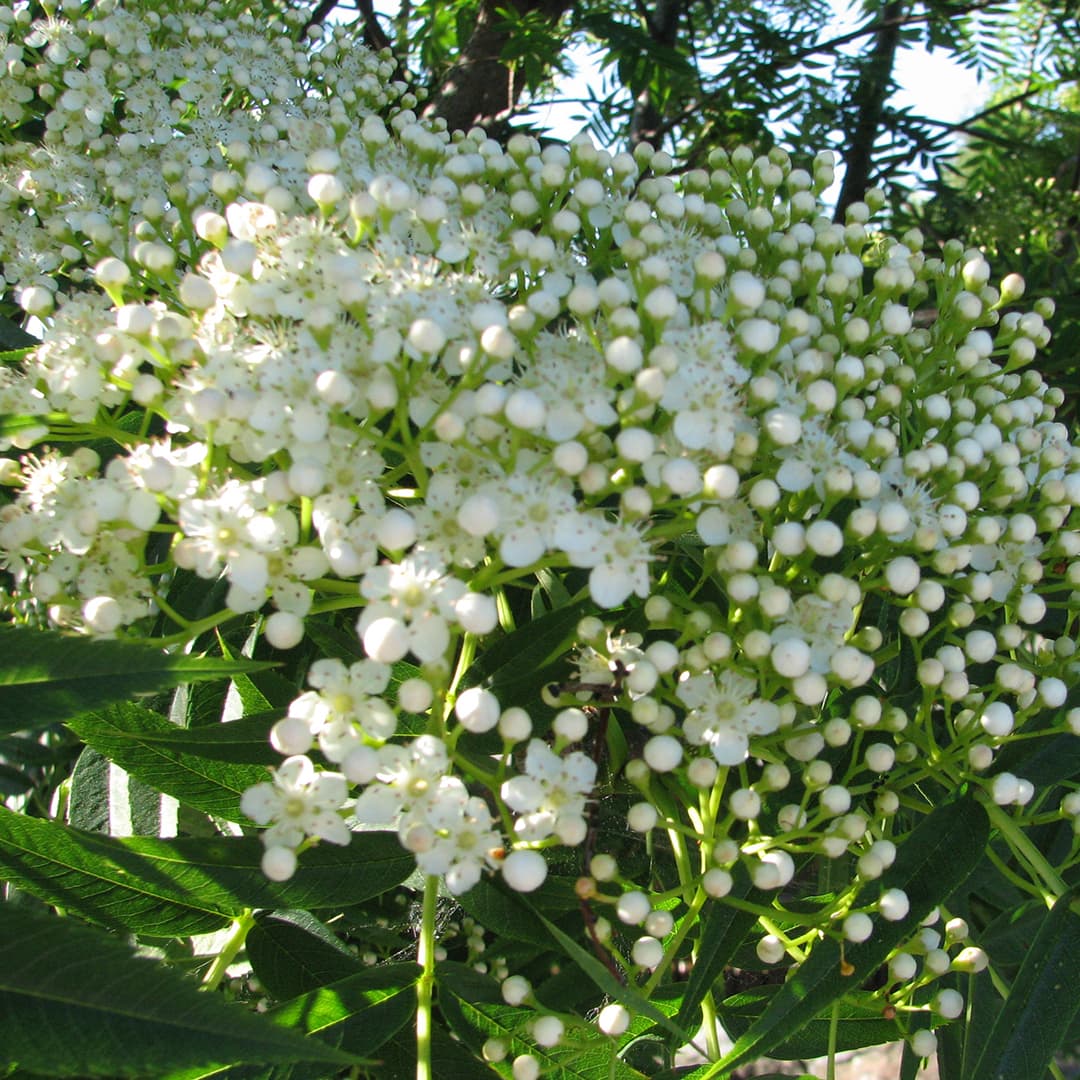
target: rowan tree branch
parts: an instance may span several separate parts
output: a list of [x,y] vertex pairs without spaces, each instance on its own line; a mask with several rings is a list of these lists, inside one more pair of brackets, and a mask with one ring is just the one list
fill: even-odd
[[899,45],[904,0],[891,0],[884,9],[886,14],[875,37],[874,45],[860,73],[854,94],[857,109],[852,126],[845,132],[847,145],[844,154],[845,172],[833,219],[842,223],[848,206],[860,199],[869,185],[873,161],[873,149],[880,128],[886,100],[892,87],[892,74]]
[[461,48],[456,62],[433,94],[423,113],[428,117],[443,117],[450,129],[467,129],[477,124],[485,126],[511,113],[525,88],[525,83],[501,57],[510,40],[512,25],[498,9],[511,7],[521,16],[538,14],[552,25],[556,24],[570,5],[570,0],[481,0],[473,33]]

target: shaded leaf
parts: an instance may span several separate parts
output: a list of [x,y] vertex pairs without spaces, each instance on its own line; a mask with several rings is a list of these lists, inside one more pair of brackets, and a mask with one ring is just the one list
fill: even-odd
[[577,943],[549,920],[537,914],[553,940],[597,987],[614,1000],[624,1004],[633,1014],[645,1016],[669,1032],[682,1042],[689,1042],[692,1036],[680,1027],[654,1004],[634,989],[621,983],[603,963]]
[[[723,976],[723,970],[756,922],[756,915],[735,908],[718,901],[709,904],[700,919],[699,926],[700,936],[693,967],[685,991],[683,1003],[674,1021],[681,1027],[690,1028],[696,1026],[695,1014],[705,996]],[[734,882],[733,895],[738,899],[744,899],[752,890],[750,879],[745,873],[740,873]]]
[[513,695],[523,693],[522,687],[544,682],[543,674],[573,639],[578,622],[590,608],[591,601],[583,600],[558,609],[515,630],[487,649],[465,674],[464,685],[483,684],[492,690],[503,704],[513,703]]
[[[0,904],[0,1035],[5,1060],[53,1077],[88,1077],[167,1076],[172,1069],[238,1061],[271,1062],[308,1060],[344,1065],[356,1059],[315,1039],[305,1039],[215,995],[204,994],[181,975],[152,961],[134,957],[127,947],[101,933],[68,920],[33,915],[13,904]],[[42,1036],[63,1031],[63,1038]]]
[[1026,1080],[1044,1075],[1080,1007],[1080,996],[1076,992],[1076,974],[1080,967],[1080,919],[1073,893],[1059,898],[1047,914],[988,1036],[977,1062],[967,1076],[973,1080]]
[[520,894],[512,892],[506,887],[489,878],[482,878],[476,885],[458,898],[462,908],[488,930],[509,938],[530,943],[549,950],[554,945],[544,923],[520,899]]
[[111,838],[0,810],[0,875],[41,899],[99,924],[146,935],[167,937],[213,931],[248,908],[319,908],[344,906],[382,893],[405,879],[416,868],[412,857],[402,849],[395,834],[384,832],[358,832],[347,847],[324,845],[304,853],[295,876],[286,883],[269,882],[259,869],[263,848],[258,839],[243,837],[165,840],[147,837]]
[[178,727],[170,720],[167,728],[142,731],[140,741],[151,747],[159,747],[164,751],[221,761],[255,765],[280,764],[282,757],[269,743],[269,734],[274,723],[285,715],[285,709],[276,709],[271,711],[254,714],[241,719],[189,728]]
[[0,626],[0,731],[27,731],[74,718],[88,711],[141,694],[167,689],[183,683],[227,677],[231,674],[268,666],[251,661],[233,661],[168,653],[155,648],[116,641],[64,636],[58,633],[19,626]]
[[12,351],[19,353],[26,349],[32,348],[40,343],[38,339],[29,333],[8,317],[0,316],[0,347],[5,353]]
[[528,1036],[528,1025],[535,1015],[532,1010],[512,1007],[503,1002],[496,981],[459,964],[444,963],[437,966],[437,978],[443,1010],[454,1032],[478,1053],[484,1041],[490,1037],[505,1040],[509,1048],[506,1061],[495,1067],[501,1075],[510,1076],[509,1064],[518,1054],[530,1054],[538,1060],[543,1076],[552,1080],[632,1080],[645,1075],[615,1058],[612,1041],[595,1029],[592,1040],[585,1029],[575,1029],[573,1046],[539,1047]]
[[[434,1023],[432,1033],[432,1058],[433,1074],[440,1080],[476,1080],[480,1077],[490,1077],[496,1074],[494,1068],[484,1063],[461,1042],[453,1038],[441,1024]],[[378,1059],[377,1075],[388,1080],[411,1080],[416,1076],[416,1038],[414,1032],[406,1028],[398,1031],[393,1038],[381,1045],[374,1056]]]
[[[899,888],[906,892],[910,905],[909,917],[899,923],[876,919],[873,936],[862,944],[847,944],[844,950],[834,938],[826,938],[817,944],[807,959],[777,993],[763,1014],[736,1042],[732,1050],[705,1075],[712,1077],[728,1076],[739,1065],[765,1055],[848,992],[862,984],[910,934],[913,927],[956,889],[980,862],[990,831],[986,813],[972,797],[966,796],[950,804],[939,806],[924,818],[903,843],[895,863],[878,882],[868,885],[857,899],[857,906],[868,906],[884,889]],[[841,974],[844,961],[850,974]]]
[[280,1000],[286,1000],[357,973],[360,969],[359,961],[333,933],[308,911],[260,911],[245,941],[246,952],[255,974],[270,995]]
[[133,703],[123,703],[85,715],[67,723],[68,727],[85,742],[145,784],[199,810],[233,821],[240,820],[240,797],[246,789],[267,779],[265,770],[255,765],[228,764],[188,753],[179,752],[144,737],[148,734],[168,735],[176,731],[175,725],[157,713]]

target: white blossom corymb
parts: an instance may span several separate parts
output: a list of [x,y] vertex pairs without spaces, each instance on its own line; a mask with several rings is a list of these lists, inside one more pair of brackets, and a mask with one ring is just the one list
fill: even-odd
[[[284,761],[239,804],[264,837],[266,874],[285,881],[313,842],[348,843],[352,825],[392,831],[423,873],[460,895],[490,872],[523,893],[547,884],[550,850],[562,846],[601,950],[620,926],[644,928],[617,961],[663,972],[672,924],[728,897],[746,875],[781,910],[754,938],[762,962],[783,964],[826,936],[856,944],[912,917],[913,898],[887,880],[916,808],[938,793],[970,788],[1009,822],[1079,818],[1076,798],[1046,798],[1021,754],[1038,737],[1075,737],[1080,553],[1080,455],[1058,413],[1064,397],[1028,365],[1049,336],[1050,301],[1019,312],[1022,284],[1011,274],[995,288],[984,258],[953,243],[934,253],[916,230],[892,240],[872,222],[885,197],[873,190],[836,223],[818,201],[834,177],[830,154],[799,167],[782,151],[714,150],[702,167],[675,174],[670,157],[646,145],[614,155],[580,136],[564,146],[443,130],[394,72],[341,25],[300,35],[300,13],[267,11],[265,22],[233,2],[63,4],[47,17],[0,7],[5,64],[0,110],[13,127],[0,155],[0,301],[41,321],[42,342],[0,370],[3,615],[98,637],[142,637],[200,651],[220,642],[281,660],[289,675],[267,734]],[[895,1005],[922,1009],[929,981],[983,961],[917,925],[888,962]],[[783,905],[809,857],[830,858],[837,895],[812,917]],[[613,813],[623,840],[676,851],[670,881],[601,850]],[[605,1007],[596,1022],[612,1038],[629,1029],[620,1006]],[[236,692],[227,711],[264,712],[261,692]],[[564,1031],[544,1016],[533,1041],[555,1047]],[[938,995],[937,1017],[950,1018],[958,1001]],[[933,1050],[933,1034],[918,1031],[915,1052]],[[541,1067],[521,1053],[521,1075]]]

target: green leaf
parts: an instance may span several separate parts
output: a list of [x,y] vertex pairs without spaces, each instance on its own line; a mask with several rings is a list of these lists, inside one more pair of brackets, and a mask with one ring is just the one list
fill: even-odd
[[415,985],[421,970],[415,963],[396,963],[367,969],[281,1004],[268,1014],[275,1023],[314,1035],[353,1054],[371,1054],[413,1018],[416,1006]]
[[71,773],[67,805],[67,824],[79,829],[115,836],[175,836],[177,829],[177,805],[175,800],[141,783],[90,747],[84,747]]
[[[674,1021],[683,1028],[693,1028],[697,1022],[695,1014],[706,995],[723,975],[723,970],[756,922],[756,915],[735,908],[718,901],[709,903],[700,920],[700,937],[694,964],[686,987],[682,1005]],[[736,878],[733,894],[736,899],[745,899],[753,890],[748,875],[742,873]]]
[[31,767],[39,767],[63,763],[69,761],[76,751],[77,745],[70,739],[59,745],[43,745],[37,738],[23,735],[12,735],[0,737],[0,758],[10,763],[19,764]]
[[669,1032],[682,1042],[690,1042],[693,1037],[635,989],[625,985],[598,959],[588,952],[549,920],[534,912],[557,944],[594,984],[611,998],[625,1005],[633,1014],[645,1016]]
[[124,769],[141,782],[199,810],[233,821],[240,821],[240,797],[247,788],[266,780],[266,770],[254,765],[228,764],[194,755],[177,752],[145,738],[146,733],[169,734],[176,732],[176,727],[163,716],[133,703],[122,703],[69,721],[67,726],[86,743]]
[[1044,1075],[1080,1007],[1080,996],[1076,992],[1076,974],[1080,966],[1080,913],[1073,893],[1059,898],[1047,914],[1012,986],[1005,1004],[995,1021],[977,1063],[967,1076],[973,1080],[1027,1080]]
[[[959,1080],[967,1075],[987,1044],[991,1030],[999,1014],[1007,1004],[990,978],[953,975],[944,983],[963,993],[965,998],[965,1014],[958,1021],[938,1029],[937,1062],[943,1080]],[[904,1045],[914,1063],[908,1068],[909,1076],[903,1076],[900,1080],[915,1080],[919,1061],[908,1043]],[[1080,1040],[1071,1039],[1073,1046]],[[1003,987],[1003,993],[1007,993],[1007,987]]]
[[[545,1080],[631,1080],[644,1075],[615,1058],[612,1041],[595,1029],[592,1040],[586,1030],[574,1029],[573,1045],[550,1048],[539,1047],[527,1038],[527,1025],[534,1015],[531,1010],[509,1006],[503,1002],[496,982],[460,964],[444,963],[437,966],[437,981],[440,991],[440,1002],[454,1033],[478,1052],[486,1038],[499,1038],[507,1041],[509,1049],[506,1064],[519,1054],[532,1054],[539,1062]],[[509,1075],[509,1069],[501,1066],[497,1068],[501,1075]]]
[[231,674],[268,666],[251,661],[233,661],[168,653],[155,648],[116,641],[64,636],[58,633],[21,626],[0,626],[0,731],[27,731],[72,719],[88,711],[141,694],[158,691],[194,681],[225,678]]
[[221,761],[255,765],[280,764],[282,757],[269,743],[269,734],[274,723],[285,715],[285,709],[276,709],[235,720],[190,728],[179,727],[170,720],[167,728],[142,731],[140,741],[151,747],[158,747],[163,751]]
[[511,633],[486,650],[464,675],[464,686],[482,684],[493,691],[504,706],[535,695],[535,689],[549,679],[556,666],[554,662],[561,656],[574,637],[578,622],[590,608],[591,601],[581,600],[529,622]]
[[317,619],[311,619],[305,622],[305,634],[318,648],[320,654],[326,657],[338,659],[348,665],[366,657],[358,635],[354,631],[346,631],[330,623]]
[[514,940],[527,942],[549,950],[553,945],[550,935],[540,918],[520,900],[520,895],[488,878],[482,878],[476,885],[458,898],[462,908],[488,930]]
[[[27,346],[13,349],[5,347],[0,348],[0,364],[9,365],[18,365],[27,357],[34,347],[32,344]],[[37,344],[36,338],[33,343]],[[0,345],[4,344],[0,341]]]
[[[731,1051],[706,1074],[709,1078],[729,1075],[737,1066],[764,1056],[847,993],[857,988],[885,961],[892,950],[909,937],[914,927],[967,878],[981,859],[990,831],[985,812],[971,796],[966,796],[952,803],[936,807],[901,844],[896,862],[879,881],[867,886],[857,899],[856,906],[869,906],[884,889],[899,888],[906,892],[910,905],[909,917],[897,923],[876,919],[872,938],[860,944],[848,943],[843,950],[837,941],[829,937],[816,944],[809,957],[786,982],[758,1020],[736,1042]],[[841,964],[847,962],[851,973],[842,975]]]
[[174,1069],[239,1061],[262,1062],[316,1061],[337,1065],[353,1064],[355,1058],[316,1039],[307,1039],[213,995],[202,993],[182,975],[149,960],[134,957],[127,947],[103,934],[69,920],[41,917],[9,903],[0,905],[0,1041],[4,1060],[52,1077],[103,1077],[165,1076]]
[[[886,1020],[882,1014],[883,1003],[867,994],[859,996],[863,999],[840,1002],[835,1046],[840,1052],[902,1040],[903,1032],[895,1020]],[[723,1029],[736,1040],[758,1020],[783,987],[777,985],[757,987],[726,998],[717,1008]],[[828,1055],[831,1020],[831,1010],[813,1018],[803,1027],[769,1049],[770,1056],[784,1060],[802,1060]],[[912,1029],[929,1026],[930,1013],[905,1013],[905,1025]]]
[[257,839],[244,837],[163,840],[149,837],[111,838],[0,810],[0,876],[51,904],[108,927],[146,935],[165,937],[210,932],[250,908],[339,908],[378,895],[404,880],[416,868],[412,857],[402,849],[395,834],[387,832],[356,832],[347,848],[324,845],[304,853],[295,876],[286,883],[270,882],[261,872],[262,845]]
[[245,940],[246,952],[255,974],[270,995],[280,1000],[286,1000],[357,973],[360,969],[359,961],[326,925],[305,910],[259,912]]
[[[434,1023],[432,1033],[432,1073],[440,1080],[474,1080],[495,1075],[495,1068],[483,1062],[461,1042],[452,1038],[442,1024]],[[416,1033],[407,1028],[400,1031],[377,1050],[378,1068],[369,1074],[385,1080],[410,1080],[417,1074]]]
[[[28,432],[38,432],[38,440],[47,436],[49,420],[58,414],[50,414],[42,416],[31,414],[0,414],[0,438],[10,439]],[[29,445],[29,440],[22,445]]]

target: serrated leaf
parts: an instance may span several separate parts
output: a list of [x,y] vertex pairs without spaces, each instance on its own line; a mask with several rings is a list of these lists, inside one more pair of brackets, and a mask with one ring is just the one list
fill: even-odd
[[318,648],[321,654],[329,658],[337,658],[348,665],[366,657],[358,635],[354,632],[348,632],[330,623],[312,618],[305,623],[305,634]]
[[458,898],[462,908],[488,930],[514,940],[527,942],[549,950],[553,943],[543,923],[520,900],[520,894],[513,893],[488,878],[482,878],[476,885]]
[[[882,1002],[867,995],[866,1000],[840,1003],[836,1033],[836,1048],[841,1051],[850,1050],[902,1040],[903,1033],[895,1020],[886,1020],[882,1014]],[[762,986],[725,998],[718,1006],[719,1019],[725,1031],[735,1040],[751,1027],[781,990],[781,986]],[[826,1056],[829,1050],[831,1010],[814,1019],[770,1049],[769,1056],[785,1060],[800,1060]],[[931,1015],[925,1012],[905,1013],[905,1024],[911,1031],[929,1025]]]
[[414,986],[422,970],[414,963],[396,963],[367,969],[295,998],[274,1008],[269,1015],[276,1023],[314,1035],[351,1053],[370,1055],[414,1017],[416,1003]]
[[352,975],[361,970],[358,959],[334,935],[332,931],[307,911],[260,911],[245,941],[246,953],[256,976],[271,996],[283,1001]]
[[142,742],[177,754],[187,754],[219,761],[253,765],[280,764],[282,757],[269,743],[269,734],[274,723],[285,715],[285,709],[276,709],[235,720],[190,728],[178,727],[170,720],[167,728],[142,732]]
[[544,675],[572,638],[578,622],[589,609],[591,602],[583,600],[558,609],[515,630],[487,649],[466,673],[463,682],[469,686],[482,684],[492,690],[503,704],[512,703],[515,695],[521,695],[523,687],[544,682]]
[[67,636],[54,632],[19,626],[0,626],[0,731],[28,731],[71,719],[88,711],[142,694],[168,689],[182,683],[227,677],[234,673],[265,667],[263,663],[171,654],[155,648],[116,641]]
[[86,743],[149,787],[172,796],[187,805],[230,821],[240,821],[240,797],[247,788],[266,780],[266,770],[254,765],[229,764],[187,753],[178,752],[146,738],[147,734],[168,735],[176,732],[176,726],[155,712],[133,703],[123,703],[90,713],[67,723],[68,727]]
[[[878,882],[867,886],[857,899],[856,906],[868,906],[884,890],[897,887],[906,893],[910,904],[909,917],[897,923],[876,919],[872,937],[860,944],[848,944],[843,951],[837,941],[829,937],[817,943],[796,974],[783,985],[761,1017],[736,1042],[731,1051],[705,1074],[708,1078],[728,1076],[737,1066],[764,1056],[852,989],[860,986],[912,932],[922,918],[952,893],[978,865],[989,836],[989,823],[984,810],[970,795],[933,809],[902,844],[895,863]],[[842,974],[841,965],[846,962],[850,974]]]
[[534,912],[554,941],[596,986],[611,998],[625,1005],[633,1014],[645,1016],[683,1042],[691,1041],[693,1033],[688,1033],[634,988],[625,985],[598,959],[588,952],[549,920]]
[[[725,904],[720,900],[709,904],[700,918],[700,935],[693,968],[686,986],[683,1002],[674,1021],[681,1027],[690,1028],[696,1026],[695,1013],[716,982],[722,978],[724,969],[757,920],[757,916]],[[753,890],[748,875],[739,873],[733,891],[735,899],[745,899]]]
[[1074,1017],[1080,1009],[1080,996],[1076,992],[1076,974],[1080,966],[1080,915],[1074,893],[1059,898],[1044,919],[1005,1002],[993,1025],[977,1062],[967,1076],[981,1080],[1026,1080],[1043,1075],[1060,1047]]
[[69,920],[34,915],[11,904],[0,905],[0,1042],[5,1060],[52,1077],[165,1077],[174,1069],[239,1061],[263,1062],[316,1061],[348,1066],[357,1059],[316,1039],[307,1039],[213,995],[203,994],[183,976],[149,960],[134,957],[127,947],[104,934]]
[[458,964],[444,963],[437,966],[436,974],[441,1003],[454,1032],[477,1052],[487,1038],[499,1038],[508,1044],[507,1060],[495,1067],[501,1075],[510,1076],[509,1062],[519,1054],[530,1054],[538,1060],[543,1076],[552,1080],[634,1080],[644,1075],[615,1058],[612,1042],[597,1030],[592,1041],[584,1030],[575,1030],[572,1046],[549,1048],[539,1047],[527,1037],[527,1027],[534,1014],[529,1010],[503,1004],[496,982]]
[[0,876],[47,902],[105,926],[151,936],[167,937],[210,932],[250,908],[319,908],[342,907],[382,893],[404,880],[416,868],[412,857],[401,848],[395,833],[357,832],[347,847],[324,845],[304,853],[295,876],[286,883],[269,882],[260,870],[263,847],[256,838],[240,837],[164,840],[147,837],[115,839],[0,810]]

